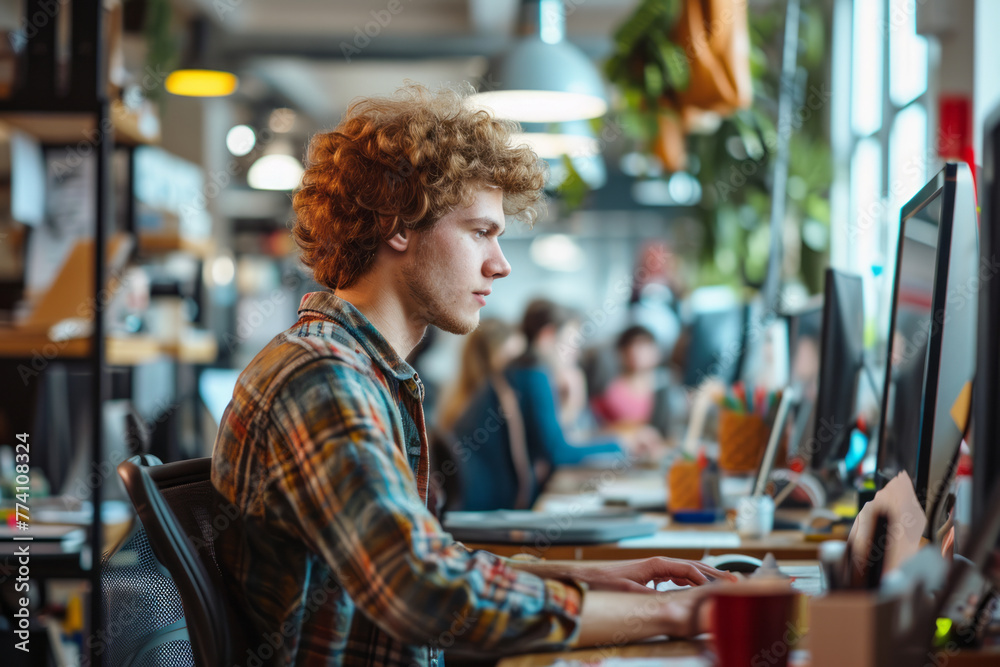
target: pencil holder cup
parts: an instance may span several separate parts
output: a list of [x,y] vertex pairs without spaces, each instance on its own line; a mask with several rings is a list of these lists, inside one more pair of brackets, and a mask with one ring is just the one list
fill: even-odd
[[[719,415],[718,437],[719,445],[719,468],[725,472],[732,473],[753,473],[757,471],[764,454],[770,433],[770,429],[764,419],[757,414],[738,412],[722,408]],[[784,459],[783,455],[786,450],[787,438],[783,436],[779,444],[779,453],[775,462],[777,467],[781,466]]]
[[689,510],[698,510],[702,508],[702,486],[701,467],[697,461],[677,460],[670,467],[667,480],[668,495],[667,508],[669,512]]

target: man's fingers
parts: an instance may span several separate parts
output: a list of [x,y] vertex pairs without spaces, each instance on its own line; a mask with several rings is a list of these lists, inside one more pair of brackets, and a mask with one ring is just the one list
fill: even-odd
[[648,594],[657,592],[655,586],[651,588],[647,586],[633,581],[625,580],[622,585],[621,590],[628,592],[632,592]]
[[738,579],[735,575],[730,572],[722,570],[719,570],[705,563],[699,561],[695,563],[703,573],[712,579],[720,579],[730,581],[737,581]]
[[683,576],[695,585],[699,585],[708,583],[709,579],[703,571],[697,567],[699,565],[693,562],[688,562],[686,567],[683,571],[678,573],[678,575]]

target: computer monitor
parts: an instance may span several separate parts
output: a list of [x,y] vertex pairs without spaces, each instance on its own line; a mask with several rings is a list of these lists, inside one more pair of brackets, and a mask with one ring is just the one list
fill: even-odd
[[735,382],[739,377],[745,346],[744,335],[746,316],[746,306],[742,304],[735,304],[715,309],[696,313],[692,322],[683,379],[684,385],[690,387],[697,387],[709,377],[716,377],[729,384]]
[[787,314],[790,356],[790,384],[796,391],[799,401],[792,418],[789,454],[798,454],[797,450],[814,431],[813,425],[814,409],[816,404],[821,362],[821,338],[823,311],[823,295],[818,295],[803,307]]
[[[1000,448],[997,444],[1000,437],[1000,286],[997,279],[1000,271],[1000,142],[1000,107],[987,119],[984,131],[984,145],[983,162],[979,183],[981,211],[980,225],[979,298],[976,375],[973,399],[973,426],[972,451],[973,465],[972,494],[972,526],[992,525],[993,531],[988,543],[981,545],[982,557],[995,545],[1000,534],[1000,506],[991,508],[988,504],[991,495],[1000,485]],[[1000,579],[993,583],[1000,586]],[[991,510],[997,516],[990,516]]]
[[973,181],[967,165],[949,163],[902,208],[889,335],[889,350],[883,396],[878,457],[879,487],[903,469],[911,475],[919,498],[933,524],[940,501],[945,495],[963,433],[953,418],[952,409],[975,370],[976,295],[978,240]]
[[811,438],[802,454],[809,462],[809,469],[820,477],[832,480],[841,462],[847,454],[854,417],[859,371],[863,362],[863,285],[859,276],[828,268],[825,277],[822,329],[820,337],[820,367]]

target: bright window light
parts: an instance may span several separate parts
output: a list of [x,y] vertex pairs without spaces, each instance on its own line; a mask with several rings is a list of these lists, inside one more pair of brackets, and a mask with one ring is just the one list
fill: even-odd
[[888,159],[889,179],[890,215],[898,222],[898,212],[902,205],[916,194],[929,178],[928,173],[929,162],[927,141],[928,131],[928,122],[926,110],[920,104],[913,104],[900,111],[894,120],[890,130]]
[[854,3],[852,70],[853,85],[851,118],[854,131],[857,135],[866,136],[878,130],[882,126],[883,84],[882,78],[883,38],[881,30],[883,23],[882,2],[869,2]]
[[563,234],[551,234],[536,238],[531,244],[529,250],[529,255],[538,266],[552,271],[565,272],[576,272],[583,268],[585,260],[584,252],[576,242],[568,236]]
[[[898,212],[886,211],[886,204],[882,198],[882,154],[878,140],[874,138],[866,138],[858,143],[851,163],[852,223],[857,227],[852,234],[850,230],[843,230],[849,235],[855,266],[869,267],[875,264],[883,265],[884,260],[894,261],[894,254],[882,246],[881,235],[888,221],[890,228],[898,228]],[[883,253],[891,255],[887,257],[879,257]]]
[[890,59],[889,86],[890,96],[894,104],[903,106],[917,97],[927,89],[928,81],[928,46],[927,39],[916,34],[916,0],[892,0],[890,12],[891,19],[889,37]]

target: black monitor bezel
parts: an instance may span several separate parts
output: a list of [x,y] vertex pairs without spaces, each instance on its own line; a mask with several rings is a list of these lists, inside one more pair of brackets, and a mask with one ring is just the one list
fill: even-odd
[[1000,469],[1000,448],[996,447],[997,438],[1000,433],[1000,410],[996,404],[1000,393],[1000,292],[1000,286],[995,284],[998,276],[990,275],[983,279],[982,268],[994,266],[990,256],[1000,253],[1000,153],[1000,106],[985,121],[983,139],[983,168],[979,177],[980,233],[980,277],[978,294],[977,347],[976,375],[973,394],[973,427],[972,526],[982,528],[975,537],[981,541],[976,554],[966,553],[970,558],[977,557],[984,559],[987,551],[997,544],[1000,537],[1000,506],[990,507],[991,491],[996,499],[1000,486],[994,478],[994,473]]
[[[925,360],[925,369],[921,397],[917,451],[917,467],[913,481],[916,493],[922,507],[926,509],[928,480],[930,472],[934,406],[940,371],[940,363],[943,331],[940,325],[944,316],[956,193],[957,163],[946,163],[944,167],[907,202],[901,208],[888,336],[884,379],[881,406],[876,480],[878,488],[882,488],[889,480],[882,474],[886,439],[886,418],[892,375],[892,343],[895,332],[901,274],[900,265],[905,238],[905,226],[908,220],[925,208],[938,197],[942,197],[936,250],[936,262],[932,298],[930,332]],[[932,401],[931,410],[927,409],[928,400]]]
[[[838,270],[828,267],[825,272],[824,293],[820,334],[820,366],[816,398],[813,407],[812,442],[817,443],[817,450],[809,455],[809,469],[818,474],[826,473],[831,467],[832,461],[842,460],[846,455],[850,439],[851,423],[845,423],[845,432],[838,434],[824,448],[819,445],[824,441],[819,430],[826,428],[819,413],[833,378],[847,373],[852,376],[850,380],[853,386],[851,393],[852,399],[847,420],[854,419],[858,380],[864,355],[863,344],[864,333],[862,321],[861,344],[852,369],[836,368],[830,359],[834,337],[843,334],[844,324],[837,307],[845,295],[838,287],[838,283],[850,281],[856,282],[863,299],[863,285],[861,277],[856,274]],[[834,330],[834,323],[839,324],[838,330]]]

